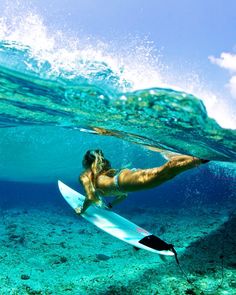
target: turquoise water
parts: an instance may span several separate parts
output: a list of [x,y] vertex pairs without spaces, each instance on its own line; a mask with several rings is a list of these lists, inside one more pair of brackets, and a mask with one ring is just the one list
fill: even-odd
[[7,42],[0,42],[0,74],[1,116],[0,123],[2,127],[33,126],[53,126],[86,131],[92,131],[96,128],[102,128],[110,134],[128,141],[153,148],[162,148],[207,159],[232,162],[236,161],[236,131],[221,128],[216,121],[208,117],[205,107],[201,99],[189,94],[171,89],[155,88],[132,91],[132,84],[122,78],[122,69],[116,73],[104,62],[93,60],[77,59],[72,69],[56,68],[47,60],[34,56],[30,48]]
[[114,210],[167,241],[175,244],[181,261],[186,271],[199,288],[215,290],[223,277],[220,256],[225,255],[223,285],[212,294],[233,294],[235,287],[235,218],[234,210],[235,192],[236,130],[223,128],[213,119],[209,117],[201,98],[185,92],[159,87],[137,90],[133,81],[125,77],[123,67],[114,68],[105,60],[78,55],[65,67],[66,58],[35,50],[18,42],[2,41],[0,47],[0,129],[1,146],[0,161],[1,240],[0,263],[3,271],[0,277],[2,294],[189,294],[197,294],[193,286],[189,285],[176,267],[173,259],[164,263],[152,254],[145,252],[133,253],[129,246],[99,231],[94,227],[77,218],[64,202],[58,191],[56,181],[61,179],[80,191],[84,190],[76,180],[82,170],[81,161],[86,149],[101,148],[114,167],[147,168],[162,165],[165,161],[158,151],[163,149],[212,160],[209,164],[194,169],[153,190],[131,194],[127,200]]

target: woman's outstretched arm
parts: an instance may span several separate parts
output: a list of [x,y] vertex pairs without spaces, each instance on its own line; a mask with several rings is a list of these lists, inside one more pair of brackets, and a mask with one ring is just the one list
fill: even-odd
[[80,209],[79,207],[75,209],[75,210],[77,214],[81,214],[86,211],[87,208],[93,203],[97,201],[97,199],[95,195],[95,191],[94,190],[93,185],[89,177],[86,173],[85,173],[81,175],[79,179],[81,183],[83,186],[86,196],[86,198],[82,207]]

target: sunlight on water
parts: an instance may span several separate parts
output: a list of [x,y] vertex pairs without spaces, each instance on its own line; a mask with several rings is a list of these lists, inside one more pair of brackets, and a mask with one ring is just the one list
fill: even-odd
[[[161,62],[160,55],[149,40],[141,40],[137,37],[124,37],[124,44],[111,44],[90,38],[90,36],[78,36],[70,34],[66,32],[50,29],[45,25],[41,16],[39,16],[28,2],[23,3],[20,1],[15,4],[9,2],[0,18],[0,39],[11,41],[15,43],[30,47],[31,55],[38,61],[38,68],[33,69],[39,72],[44,64],[44,75],[46,75],[45,70],[45,62],[48,63],[48,72],[57,76],[66,75],[67,78],[74,78],[79,75],[85,77],[99,75],[102,70],[110,71],[115,78],[116,86],[123,91],[157,87],[172,88],[194,94],[202,99],[207,108],[210,117],[215,118],[222,127],[234,129],[236,125],[235,112],[232,107],[234,104],[220,97],[220,94],[212,92],[201,80],[198,74],[194,73],[183,73],[173,76],[172,73],[168,73],[168,66]],[[28,68],[33,67],[29,63]]]
[[[232,102],[227,101],[208,87],[196,72],[188,73],[183,66],[182,73],[170,73],[167,64],[163,63],[159,52],[148,39],[142,40],[138,37],[124,37],[123,43],[105,42],[80,34],[58,30],[46,24],[38,12],[29,3],[45,3],[41,1],[21,0],[9,1],[0,15],[0,155],[1,249],[0,253],[1,275],[1,294],[198,294],[203,293],[231,294],[235,288],[235,235],[236,125],[236,117]],[[57,184],[58,178],[83,194],[83,187],[78,177],[84,169],[81,164],[85,152],[91,149],[102,149],[114,169],[159,167],[166,162],[160,150],[167,150],[213,160],[186,172],[152,190],[137,191],[132,194],[116,210],[138,226],[122,221],[121,227],[126,226],[127,233],[136,230],[148,233],[146,229],[167,242],[175,245],[180,263],[190,280],[179,271],[174,258],[164,262],[150,252],[137,251],[93,227],[71,211],[60,195]],[[112,212],[103,209],[103,214],[111,216]],[[51,8],[55,8],[55,1],[50,1]],[[69,5],[70,1],[64,1],[63,5]]]
[[[24,7],[23,12],[17,7],[10,5],[0,19],[0,110],[1,114],[0,121],[1,127],[17,127],[13,132],[18,133],[23,126],[47,126],[62,127],[68,130],[86,131],[111,137],[117,137],[149,149],[166,149],[207,159],[232,162],[236,160],[235,131],[221,128],[215,121],[207,116],[218,118],[221,113],[221,124],[233,128],[233,122],[227,106],[222,103],[215,94],[203,87],[197,75],[182,77],[179,81],[166,75],[167,66],[161,63],[159,55],[153,47],[152,43],[146,40],[142,42],[136,37],[124,47],[117,49],[115,44],[107,44],[98,40],[92,41],[88,38],[68,37],[66,33],[61,31],[51,31],[44,23],[42,18],[31,9]],[[2,154],[9,155],[5,149],[11,150],[19,140],[15,141],[11,131],[7,132],[0,131],[5,137],[5,142],[12,143],[11,147],[2,145]],[[184,89],[194,94],[196,89],[200,99],[181,90]],[[55,134],[55,140],[50,144],[57,146],[59,138]],[[38,176],[43,178],[43,168]],[[32,176],[37,179],[37,171]],[[54,138],[54,134],[50,133],[50,137]],[[43,137],[39,133],[39,141]],[[8,162],[6,157],[2,163]],[[20,161],[17,167],[22,167]],[[176,91],[168,87],[172,86]],[[33,156],[30,159],[33,164]],[[58,156],[54,162],[58,161]]]

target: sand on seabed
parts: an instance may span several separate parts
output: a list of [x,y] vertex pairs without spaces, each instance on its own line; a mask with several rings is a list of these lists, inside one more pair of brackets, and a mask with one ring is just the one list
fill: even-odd
[[[1,210],[0,237],[0,295],[43,294],[69,294],[92,294],[125,294],[145,295],[156,294],[201,294],[201,292],[188,283],[181,273],[173,257],[167,257],[166,261],[162,261],[158,255],[142,250],[136,251],[129,245],[103,232],[80,217],[76,216],[71,209],[54,208],[49,206],[31,209],[27,208],[14,208],[7,210]],[[174,244],[179,254],[179,260],[189,277],[199,288],[210,290],[213,295],[236,294],[236,216],[232,215],[228,220],[227,210],[212,206],[204,209],[194,208],[178,210],[167,208],[158,209],[144,208],[135,208],[124,211],[119,210],[121,214],[141,226],[157,235],[167,242]],[[223,274],[224,278],[221,287],[215,290],[222,278],[222,254],[224,266]]]

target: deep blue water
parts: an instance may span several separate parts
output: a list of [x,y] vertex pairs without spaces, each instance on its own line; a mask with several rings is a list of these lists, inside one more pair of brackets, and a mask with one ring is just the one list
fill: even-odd
[[[146,208],[151,208],[155,209],[155,207],[186,209],[193,206],[199,206],[199,208],[212,204],[219,204],[221,207],[226,202],[232,202],[232,209],[234,206],[236,195],[235,186],[236,188],[236,181],[234,175],[230,176],[225,174],[222,167],[221,174],[217,175],[211,171],[208,165],[205,165],[182,174],[160,186],[154,189],[138,192],[130,193],[128,198],[115,209],[119,211],[133,210],[135,207],[142,208],[144,213]],[[45,184],[7,181],[0,181],[0,206],[5,209],[21,207],[22,208],[39,208],[43,206],[53,207],[68,208],[60,194],[57,187],[57,183],[43,183]],[[80,184],[75,181],[67,184],[79,191],[83,193],[83,189]],[[109,201],[109,197],[103,199]]]
[[[8,256],[1,254],[0,261],[4,267],[8,266],[4,260],[6,256],[18,272],[39,262],[34,260],[31,264],[24,260],[32,249],[33,254],[36,247],[46,246],[46,251],[51,254],[45,258],[44,247],[42,252],[37,252],[44,264],[51,263],[59,244],[64,245],[63,254],[72,257],[71,246],[79,249],[81,240],[89,238],[85,229],[81,229],[85,236],[75,231],[71,245],[67,235],[50,236],[55,224],[50,222],[54,212],[58,210],[62,216],[75,216],[60,194],[57,185],[57,179],[61,180],[78,191],[83,192],[83,188],[76,180],[81,170],[81,161],[86,149],[102,149],[115,168],[148,168],[162,165],[164,161],[159,150],[167,150],[211,160],[209,164],[190,170],[154,189],[131,193],[126,200],[114,209],[132,221],[142,213],[144,226],[151,231],[158,232],[158,222],[146,222],[145,217],[157,213],[157,221],[160,210],[166,213],[165,218],[176,212],[180,221],[186,211],[197,215],[199,221],[204,211],[204,223],[208,213],[210,218],[221,219],[222,210],[225,219],[217,220],[219,226],[200,235],[201,228],[195,225],[195,232],[199,238],[193,242],[194,237],[189,234],[186,242],[191,243],[191,248],[183,244],[182,233],[178,227],[174,227],[172,234],[176,231],[175,241],[179,242],[179,247],[184,247],[184,255],[180,258],[189,268],[191,274],[199,267],[199,276],[209,275],[209,271],[202,272],[202,263],[210,260],[214,261],[215,270],[220,278],[219,258],[225,246],[225,265],[230,276],[235,267],[235,217],[236,181],[236,130],[223,128],[209,115],[201,97],[183,91],[160,87],[158,84],[151,88],[137,88],[140,80],[139,73],[130,79],[130,74],[123,62],[117,62],[117,56],[112,57],[96,52],[97,48],[58,48],[54,46],[47,48],[51,41],[44,38],[45,44],[34,44],[35,40],[30,40],[31,47],[15,40],[8,40],[6,32],[0,46],[0,207],[4,212],[2,247],[8,250],[8,244],[13,254]],[[47,237],[43,242],[44,236],[38,236],[41,220],[34,219],[34,240],[24,224],[12,224],[15,215],[7,213],[16,209],[18,215],[35,209],[46,212],[46,222],[48,226],[45,230]],[[127,288],[132,288],[132,279],[137,287],[148,272],[147,284],[156,281],[156,273],[150,278],[150,272],[148,268],[137,273],[137,278],[132,278],[132,273],[124,275],[131,283]],[[10,282],[8,274],[3,278],[7,292],[18,283],[20,290],[25,289],[25,283],[20,277],[10,276]],[[74,283],[74,278],[78,276],[77,270],[68,278],[65,264],[60,275],[63,282]],[[23,236],[28,234],[26,247],[19,244],[16,232],[22,228]],[[172,262],[170,274],[178,279],[173,285],[174,291],[180,280]],[[44,268],[49,279],[57,280],[56,271]],[[84,265],[89,274],[91,257],[85,255]],[[43,272],[38,275],[42,290],[46,289]],[[81,282],[77,281],[71,294],[80,290]],[[68,234],[66,226],[58,225],[58,230]],[[111,287],[122,290],[112,278]],[[32,280],[32,289],[37,290],[37,280]],[[107,245],[109,252],[113,245],[112,240]],[[70,262],[71,268],[76,260],[74,255]],[[87,254],[87,245],[83,245],[83,253]],[[210,215],[212,206],[217,214]],[[87,272],[79,275],[87,279]],[[96,280],[92,277],[89,283],[93,284]],[[39,28],[44,36],[45,28]],[[89,252],[95,249],[90,244]],[[19,265],[19,258],[23,260],[23,264]],[[135,261],[135,265],[141,265],[140,261]],[[20,218],[16,221],[21,223],[24,218]],[[93,260],[98,270],[100,266]],[[75,222],[82,223],[78,217]],[[128,251],[124,257],[131,256]],[[69,244],[67,249],[64,240]],[[115,262],[120,256],[113,258]]]

